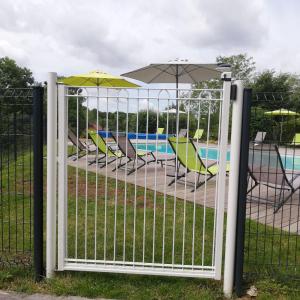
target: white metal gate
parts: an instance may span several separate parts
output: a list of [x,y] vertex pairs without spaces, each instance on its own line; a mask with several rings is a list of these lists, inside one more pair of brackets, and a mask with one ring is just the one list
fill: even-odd
[[[224,206],[228,165],[228,134],[230,107],[230,92],[231,82],[224,80],[222,89],[207,90],[128,89],[114,89],[71,87],[58,85],[58,219],[58,249],[57,270],[93,271],[212,278],[221,279]],[[47,265],[55,264],[55,257],[47,252]],[[48,173],[50,185],[55,188],[54,180],[53,169]],[[56,241],[55,233],[49,229],[47,235],[53,238],[47,242]],[[163,133],[158,133],[160,127],[165,129]],[[179,109],[173,109],[177,103]]]

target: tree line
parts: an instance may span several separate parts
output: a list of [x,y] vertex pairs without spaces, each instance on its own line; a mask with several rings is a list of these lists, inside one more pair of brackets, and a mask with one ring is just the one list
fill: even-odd
[[[300,110],[300,86],[298,74],[284,73],[278,73],[273,70],[265,70],[261,72],[257,72],[254,59],[246,54],[239,54],[230,56],[219,56],[215,59],[217,63],[226,63],[232,65],[232,75],[234,79],[239,79],[244,80],[246,87],[253,88],[253,100],[251,124],[251,134],[253,135],[258,131],[267,131],[271,138],[275,139],[274,128],[280,126],[280,120],[273,118],[266,118],[265,111],[283,108],[299,112]],[[168,125],[167,122],[167,114],[159,114],[155,111],[150,109],[149,111],[141,110],[137,113],[113,112],[98,112],[98,128],[103,129],[116,130],[117,120],[118,118],[118,131],[134,131],[154,133],[157,127],[169,128],[169,132],[174,132],[176,125],[176,119],[175,115],[169,114]],[[3,92],[9,88],[27,88],[35,83],[32,73],[28,68],[18,66],[13,59],[3,56],[0,60],[0,88],[2,95],[2,101],[4,101]],[[202,107],[200,112],[201,116],[199,120],[199,108],[196,101],[185,101],[186,96],[182,94],[182,101],[180,101],[180,110],[190,113],[179,114],[179,128],[189,128],[191,136],[198,127],[206,129],[208,121],[208,110],[207,106]],[[69,101],[69,126],[74,128],[79,124],[80,134],[84,135],[87,116],[84,97],[80,95],[77,108],[77,101]],[[284,135],[287,139],[291,138],[292,133],[300,130],[300,121],[296,117],[285,120],[283,128]],[[218,128],[219,107],[215,106],[210,113],[210,136],[213,140],[217,138]],[[211,80],[193,84],[192,88],[221,88],[223,83],[219,80]],[[19,106],[2,106],[1,111],[2,115],[9,116],[13,113],[16,118],[25,110]],[[97,113],[96,109],[92,109],[88,111],[89,127],[95,127],[97,119]],[[191,97],[196,99],[200,94],[194,91]],[[6,126],[2,120],[2,130]],[[164,108],[169,110],[172,106]],[[74,96],[77,92],[78,91],[74,91]]]

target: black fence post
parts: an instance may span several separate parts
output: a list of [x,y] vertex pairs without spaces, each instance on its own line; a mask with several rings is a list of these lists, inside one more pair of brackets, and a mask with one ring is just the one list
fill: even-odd
[[43,269],[43,87],[39,86],[33,88],[33,142],[34,164],[34,260],[35,276],[37,281],[41,280],[44,274]]
[[250,119],[251,109],[252,93],[252,89],[245,89],[243,97],[242,127],[241,142],[240,158],[239,181],[238,200],[237,223],[236,246],[235,269],[235,288],[236,294],[240,297],[242,294],[243,274],[244,252],[245,223],[246,213],[247,184],[248,165],[249,147],[249,142],[250,140],[249,135]]

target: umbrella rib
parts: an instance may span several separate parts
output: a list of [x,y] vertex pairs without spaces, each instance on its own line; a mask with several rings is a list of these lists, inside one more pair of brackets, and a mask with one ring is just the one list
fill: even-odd
[[163,70],[158,67],[155,66],[153,67],[161,72],[154,76],[148,83],[152,83],[155,79],[161,75],[162,72],[163,73],[166,73],[175,77],[175,75],[166,71],[167,70]]
[[184,68],[183,68],[188,76],[192,79],[192,81],[196,83],[197,82],[190,73],[191,72],[195,70],[198,68],[194,68],[196,69],[190,71],[190,72],[187,72],[186,69],[188,67]]

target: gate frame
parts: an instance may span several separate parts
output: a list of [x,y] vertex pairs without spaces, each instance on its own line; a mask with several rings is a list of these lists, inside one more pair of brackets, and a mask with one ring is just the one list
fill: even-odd
[[[56,163],[58,162],[58,233],[57,241],[58,253],[58,271],[70,269],[69,267],[65,268],[66,238],[66,209],[67,183],[66,185],[67,171],[66,159],[67,157],[67,117],[67,106],[66,87],[63,85],[57,85],[57,80],[56,73],[49,73],[48,90],[48,147],[52,146],[48,154],[47,205],[47,277],[51,277],[54,272],[56,264],[56,178]],[[227,114],[228,118],[222,118],[221,126],[224,130],[220,138],[220,180],[218,184],[218,191],[219,199],[216,212],[217,216],[217,221],[215,230],[216,238],[214,257],[214,263],[215,270],[213,276],[205,276],[208,278],[221,279],[222,267],[223,240],[224,234],[224,209],[226,189],[226,159],[228,140],[230,103],[232,90],[231,72],[224,72],[221,77],[223,81],[222,117]],[[236,103],[239,103],[243,89],[242,84],[237,82],[239,86],[238,88],[237,101],[233,102],[232,129],[232,138],[231,151],[235,147],[238,154],[240,147],[236,133],[241,132],[241,118],[237,117],[241,115],[241,105]],[[237,195],[237,191],[238,185],[232,174],[239,174],[231,171],[229,182],[229,197],[232,197],[232,193]],[[59,108],[58,119],[58,125],[59,156],[56,158],[56,143],[52,142],[57,140],[56,136],[57,128],[57,103]],[[235,171],[239,163],[239,155],[236,157],[231,157],[230,165]],[[235,235],[236,228],[231,222],[227,222],[227,230],[226,239],[229,231]],[[228,243],[226,243],[226,253],[234,256],[234,249],[228,247]],[[161,275],[173,275],[169,273],[162,274],[153,270],[152,274]],[[231,201],[236,208],[236,197],[233,197]],[[173,276],[185,276],[182,274],[177,274],[174,272]],[[225,265],[228,265],[228,257],[225,261]],[[145,272],[135,270],[140,274]],[[107,272],[114,271],[108,268]]]

